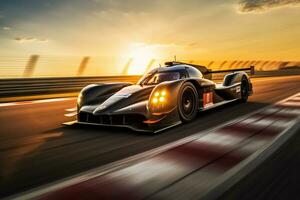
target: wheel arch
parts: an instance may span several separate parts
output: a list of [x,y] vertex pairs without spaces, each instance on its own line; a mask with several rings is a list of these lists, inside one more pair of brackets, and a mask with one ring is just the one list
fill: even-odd
[[233,72],[235,73],[231,73],[224,76],[223,83],[224,86],[228,86],[241,82],[245,77],[250,83],[250,79],[247,73],[243,72]]
[[151,103],[152,100],[156,92],[167,91],[168,94],[173,96],[168,96],[171,97],[167,99],[168,101],[168,105],[167,105],[163,108],[164,109],[160,108],[162,113],[167,113],[177,107],[178,98],[178,94],[183,84],[187,82],[191,83],[196,89],[198,93],[198,99],[200,98],[201,88],[202,88],[200,83],[199,80],[193,79],[182,79],[180,80],[168,82],[164,82],[155,86],[155,87],[152,91],[149,97],[148,108],[151,113],[156,113],[158,112]]
[[202,87],[199,81],[195,79],[190,79],[185,82],[189,82],[193,84],[196,89],[198,93],[198,98],[200,98],[201,90],[202,92]]

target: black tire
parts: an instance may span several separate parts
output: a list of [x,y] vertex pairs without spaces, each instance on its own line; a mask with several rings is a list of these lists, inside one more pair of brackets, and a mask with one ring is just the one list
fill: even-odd
[[249,93],[249,84],[248,80],[244,77],[241,82],[241,97],[240,102],[245,103],[248,101]]
[[192,83],[188,82],[185,82],[181,87],[178,96],[178,111],[180,119],[184,122],[188,122],[192,120],[196,117],[198,108],[198,101],[199,103],[198,97],[198,93],[195,87]]

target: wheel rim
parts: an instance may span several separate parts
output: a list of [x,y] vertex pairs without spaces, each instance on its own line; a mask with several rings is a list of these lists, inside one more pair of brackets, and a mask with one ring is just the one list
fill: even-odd
[[193,90],[190,88],[186,88],[188,89],[185,89],[182,95],[182,99],[181,103],[182,111],[183,115],[188,118],[189,117],[193,115],[195,107],[195,96]]

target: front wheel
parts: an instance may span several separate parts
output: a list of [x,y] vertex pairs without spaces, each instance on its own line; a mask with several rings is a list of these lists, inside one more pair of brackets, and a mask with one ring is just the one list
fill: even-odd
[[195,87],[192,83],[188,82],[187,82],[183,84],[178,95],[179,95],[178,102],[178,111],[180,119],[184,122],[187,122],[192,120],[196,117],[197,113],[198,105],[198,93]]

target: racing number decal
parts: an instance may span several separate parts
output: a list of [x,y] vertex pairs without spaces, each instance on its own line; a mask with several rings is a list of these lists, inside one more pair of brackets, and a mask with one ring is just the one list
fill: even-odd
[[211,92],[206,92],[208,93],[203,93],[203,108],[206,108],[213,105],[213,93]]

